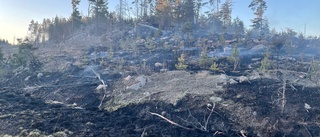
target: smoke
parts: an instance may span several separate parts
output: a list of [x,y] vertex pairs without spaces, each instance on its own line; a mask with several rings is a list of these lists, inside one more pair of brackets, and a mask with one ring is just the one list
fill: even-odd
[[[262,55],[266,52],[268,48],[266,46],[262,45],[258,45],[251,48],[242,47],[238,47],[238,49],[240,53],[240,57],[244,58],[249,57],[255,56]],[[209,51],[207,54],[208,57],[216,58],[220,58],[229,57],[232,55],[233,50],[231,45],[227,46],[222,49],[217,50],[213,51]]]

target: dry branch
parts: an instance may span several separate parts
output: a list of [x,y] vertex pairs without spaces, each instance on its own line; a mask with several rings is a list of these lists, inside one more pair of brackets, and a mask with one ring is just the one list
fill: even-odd
[[105,99],[107,92],[107,88],[106,90],[107,85],[105,83],[103,79],[101,79],[100,74],[99,74],[92,69],[91,68],[92,71],[100,81],[102,84],[100,84],[97,88],[97,90],[104,89],[104,93],[103,98],[102,98],[100,103],[98,107],[99,108],[101,109],[102,104],[104,99]]
[[159,117],[163,119],[171,124],[172,124],[176,126],[180,127],[187,130],[193,130],[193,129],[185,127],[167,118],[159,114],[150,112],[148,112],[152,115],[154,115]]

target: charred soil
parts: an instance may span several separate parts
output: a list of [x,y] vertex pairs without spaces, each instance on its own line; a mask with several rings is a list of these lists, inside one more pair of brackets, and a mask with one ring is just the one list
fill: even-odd
[[[259,70],[262,54],[259,60],[254,60],[253,57],[248,58],[240,57],[242,61],[236,70],[233,70],[233,64],[228,62],[225,57],[215,59],[221,69],[216,72],[190,65],[186,70],[177,71],[174,67],[180,54],[176,54],[169,49],[165,50],[161,49],[157,51],[136,53],[128,51],[118,52],[110,59],[103,54],[79,53],[77,58],[62,56],[43,58],[42,63],[49,62],[42,70],[32,71],[25,69],[18,70],[2,77],[0,95],[0,136],[10,135],[25,136],[39,135],[48,136],[107,136],[112,137],[127,136],[156,137],[160,136],[199,137],[231,137],[268,136],[277,137],[288,136],[293,137],[310,136],[320,136],[320,129],[319,86],[316,82],[318,77],[308,76],[310,63],[302,62],[280,58],[270,58],[271,65],[268,70]],[[57,67],[58,58],[65,61]],[[186,60],[192,60],[191,54]],[[49,70],[44,68],[55,67]],[[50,55],[41,54],[42,57]],[[86,52],[85,47],[82,52]]]

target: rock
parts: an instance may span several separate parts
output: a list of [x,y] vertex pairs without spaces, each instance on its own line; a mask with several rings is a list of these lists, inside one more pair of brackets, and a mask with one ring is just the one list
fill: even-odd
[[240,76],[239,79],[239,83],[248,82],[250,83],[249,78],[245,76]]
[[168,69],[160,69],[160,73],[164,73],[168,71]]
[[155,67],[162,67],[164,65],[162,63],[156,62],[155,65]]
[[133,78],[129,75],[123,79],[126,81],[132,80],[130,79]]
[[37,78],[41,78],[43,75],[43,73],[38,73],[37,76]]
[[31,77],[32,76],[27,76],[24,80],[24,81],[28,81]]
[[258,53],[256,52],[260,53],[264,53],[267,49],[267,47],[263,45],[259,44],[261,45],[254,46],[254,47],[250,49],[250,53]]
[[210,100],[214,103],[216,103],[222,101],[222,98],[214,96],[210,97]]
[[307,111],[311,109],[311,106],[309,104],[305,103],[304,102],[304,107]]
[[260,79],[261,77],[258,71],[254,70],[250,73],[249,79],[251,80]]
[[148,80],[144,77],[142,76],[138,76],[140,77],[137,77],[133,83],[133,84],[130,85],[125,88],[127,89],[138,90],[139,89],[145,86],[145,85],[147,81]]
[[96,86],[96,91],[100,91],[100,90],[108,88],[107,87],[107,85],[101,84],[97,87]]
[[227,75],[223,74],[221,74],[220,77],[220,79],[225,80],[227,79]]
[[305,74],[301,74],[301,75],[298,76],[303,79],[307,77]]
[[228,82],[230,82],[228,83],[232,85],[233,84],[237,84],[238,82],[231,78],[231,80],[230,78]]

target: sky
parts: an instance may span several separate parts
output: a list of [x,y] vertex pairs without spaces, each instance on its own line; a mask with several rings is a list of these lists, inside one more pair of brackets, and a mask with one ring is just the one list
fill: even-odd
[[[44,18],[52,18],[56,16],[69,18],[72,12],[71,0],[0,0],[0,39],[6,39],[10,42],[12,42],[14,38],[18,38],[25,37],[28,32],[28,25],[32,19],[41,23]],[[310,0],[306,1],[298,0],[266,0],[268,8],[265,13],[265,15],[268,19],[270,28],[274,28],[278,31],[284,30],[289,27],[297,32],[304,32],[304,27],[306,23],[306,29],[307,35],[311,35],[320,36],[320,0]],[[244,21],[246,27],[250,27],[251,23],[250,19],[254,18],[253,11],[248,6],[252,0],[233,0],[233,7],[232,18],[238,17]],[[87,0],[81,0],[79,7],[80,12],[84,15],[87,15],[88,4]],[[109,10],[114,10],[120,0],[109,0]],[[127,0],[130,6],[132,0]]]

